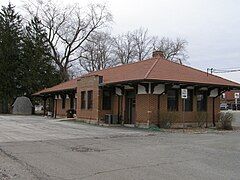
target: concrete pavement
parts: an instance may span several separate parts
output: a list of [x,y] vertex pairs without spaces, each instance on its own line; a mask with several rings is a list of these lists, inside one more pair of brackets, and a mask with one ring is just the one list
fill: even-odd
[[239,131],[230,132],[193,134],[195,133],[181,133],[153,132],[129,129],[117,128],[109,128],[52,120],[31,116],[27,117],[13,116],[0,116],[0,158],[1,162],[0,167],[0,180],[2,175],[2,179],[62,179],[66,180],[79,179],[107,179],[111,180],[134,179],[193,179],[239,179],[240,175],[240,144]]

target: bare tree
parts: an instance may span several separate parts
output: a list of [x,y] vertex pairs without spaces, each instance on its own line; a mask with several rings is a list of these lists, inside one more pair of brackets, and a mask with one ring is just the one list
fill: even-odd
[[186,61],[188,57],[186,49],[187,43],[187,41],[183,39],[178,38],[175,40],[170,39],[165,37],[161,38],[162,39],[155,38],[155,41],[153,47],[154,50],[159,50],[163,52],[164,53],[164,57],[168,60],[180,63],[181,64],[185,61]]
[[150,56],[153,50],[154,37],[148,35],[148,30],[146,29],[141,28],[136,30],[131,33],[132,34],[135,46],[136,55],[136,59],[140,61],[145,59]]
[[135,59],[137,54],[136,49],[136,45],[134,41],[133,34],[132,36],[131,32],[129,32],[127,33],[122,35],[116,36],[118,37],[113,38],[113,44],[114,48],[113,49],[113,53],[116,59],[119,63],[117,64],[127,64],[133,62]]
[[85,71],[90,72],[105,69],[105,68],[114,66],[116,64],[113,60],[112,53],[112,40],[111,35],[105,32],[96,32],[92,34],[91,34],[88,40],[81,49],[79,62],[81,66]]
[[79,57],[77,51],[87,40],[91,34],[100,29],[105,27],[108,23],[112,21],[112,15],[107,9],[105,5],[93,4],[89,5],[86,9],[82,9],[76,4],[72,6],[65,7],[57,5],[50,0],[46,1],[37,0],[37,2],[30,5],[26,5],[26,8],[31,16],[37,16],[40,20],[42,24],[47,31],[48,35],[48,42],[51,48],[52,53],[52,57],[59,68],[63,81],[67,81],[69,78],[68,70]]

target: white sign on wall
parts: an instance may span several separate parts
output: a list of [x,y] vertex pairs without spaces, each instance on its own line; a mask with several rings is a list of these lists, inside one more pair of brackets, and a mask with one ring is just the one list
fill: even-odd
[[216,88],[212,90],[211,89],[209,97],[217,97],[218,95],[218,88]]
[[225,93],[222,93],[222,97],[224,100],[226,96]]
[[235,99],[239,99],[239,93],[234,93],[234,97]]
[[145,86],[144,86],[140,84],[138,84],[138,94],[147,94],[147,92]]
[[163,84],[158,84],[158,85],[154,87],[153,95],[154,94],[162,94],[165,90],[165,85]]
[[117,87],[115,89],[115,93],[120,96],[122,96],[122,92],[121,88]]
[[183,99],[187,99],[188,94],[188,90],[186,89],[181,89],[181,98]]

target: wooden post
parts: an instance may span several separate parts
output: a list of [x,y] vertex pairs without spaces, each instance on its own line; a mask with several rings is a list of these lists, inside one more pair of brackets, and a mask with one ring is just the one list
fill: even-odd
[[52,102],[53,100],[52,105],[52,115],[51,115],[53,118],[55,113],[54,112],[55,100],[55,96],[53,94],[52,98]]
[[118,103],[118,124],[120,121],[120,105],[121,107],[120,97],[121,96],[117,95]]
[[158,115],[157,113],[158,121],[158,126],[160,126],[160,96],[162,95],[158,94],[158,99],[157,104],[158,102],[157,107],[158,105],[157,110],[157,111]]
[[57,114],[57,99],[55,99],[55,109],[54,118],[56,118]]
[[43,107],[44,112],[43,113],[44,117],[46,114],[46,105],[47,97],[43,97],[44,104]]
[[213,126],[215,127],[216,126],[215,119],[215,98],[213,96],[213,103],[212,101],[213,105],[213,111],[212,109],[213,117]]
[[185,98],[183,98],[182,111],[182,117],[183,129],[184,131],[185,125],[185,119],[184,115],[185,111]]

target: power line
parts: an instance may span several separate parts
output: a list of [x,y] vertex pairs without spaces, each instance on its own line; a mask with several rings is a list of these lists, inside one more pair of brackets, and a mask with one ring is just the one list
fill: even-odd
[[225,68],[219,69],[211,68],[207,68],[207,73],[211,73],[209,74],[216,73],[227,73],[236,72],[240,72],[240,68],[239,67],[237,68]]

